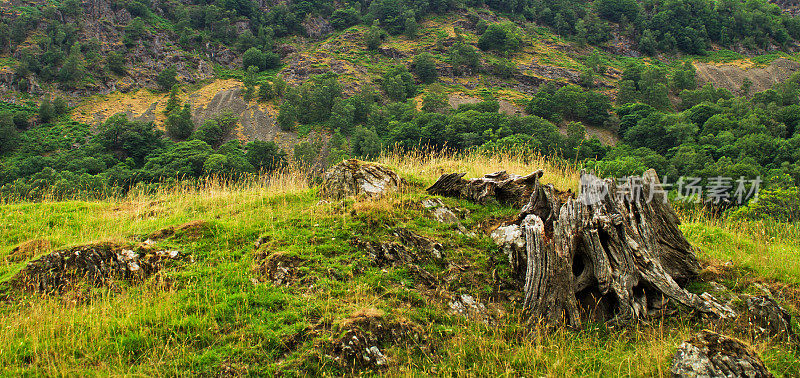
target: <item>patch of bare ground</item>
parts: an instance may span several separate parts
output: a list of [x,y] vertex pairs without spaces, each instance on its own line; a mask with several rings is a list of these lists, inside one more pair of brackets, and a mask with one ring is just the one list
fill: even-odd
[[50,241],[42,239],[33,239],[21,243],[12,249],[11,253],[5,257],[5,261],[7,264],[25,261],[43,253],[50,252],[52,249],[52,245]]
[[695,64],[698,80],[701,84],[710,83],[715,87],[728,89],[735,94],[740,94],[740,89],[745,79],[749,79],[753,84],[750,94],[770,89],[774,85],[784,81],[800,69],[800,63],[783,58],[779,58],[774,61],[765,67],[752,67],[730,64],[720,64],[696,62]]
[[205,232],[209,229],[209,223],[203,220],[197,220],[178,225],[172,225],[158,230],[148,236],[148,239],[153,240],[162,240],[175,235],[184,237],[190,239],[198,239],[202,237]]

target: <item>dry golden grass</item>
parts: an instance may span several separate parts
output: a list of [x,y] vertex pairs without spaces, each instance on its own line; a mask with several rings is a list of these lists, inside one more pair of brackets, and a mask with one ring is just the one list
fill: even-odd
[[579,171],[569,164],[555,161],[543,155],[517,152],[486,154],[475,152],[462,154],[445,151],[441,152],[423,151],[398,151],[381,156],[376,162],[395,168],[401,176],[415,177],[432,184],[442,174],[457,172],[466,172],[466,178],[479,177],[486,174],[504,170],[512,174],[525,175],[540,169],[544,171],[543,182],[552,184],[561,190],[571,189],[576,193],[579,186]]

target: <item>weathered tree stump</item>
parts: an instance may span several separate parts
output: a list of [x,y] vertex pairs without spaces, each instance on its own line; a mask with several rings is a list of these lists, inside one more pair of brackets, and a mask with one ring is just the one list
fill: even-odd
[[504,171],[497,172],[469,180],[464,180],[463,176],[467,173],[454,173],[442,175],[433,186],[426,190],[431,194],[468,199],[477,203],[484,204],[491,199],[496,200],[502,204],[516,207],[520,207],[526,203],[535,187],[537,180],[542,176],[543,171],[539,170],[525,176],[512,175]]
[[492,197],[505,204],[516,205],[526,198],[518,217],[492,232],[492,237],[508,255],[511,267],[524,290],[523,308],[535,318],[544,320],[549,324],[564,324],[579,328],[587,318],[616,324],[626,323],[664,314],[668,299],[704,313],[723,318],[735,315],[730,308],[719,303],[709,295],[698,296],[683,289],[683,285],[699,272],[699,264],[690,245],[678,228],[679,220],[668,202],[655,172],[651,170],[621,186],[611,179],[602,180],[582,171],[580,197],[556,190],[553,186],[540,184],[541,170],[526,176],[514,176],[501,172],[466,181],[461,174],[444,175],[428,191],[434,194],[450,195],[483,203]]

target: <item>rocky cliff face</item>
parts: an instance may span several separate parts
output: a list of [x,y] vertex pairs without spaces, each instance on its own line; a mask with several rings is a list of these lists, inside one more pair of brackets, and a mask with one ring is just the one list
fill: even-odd
[[[178,36],[167,30],[150,29],[131,46],[123,46],[124,29],[131,21],[133,17],[125,8],[117,7],[109,0],[86,0],[81,3],[83,8],[80,17],[65,15],[58,11],[54,12],[56,19],[63,23],[79,23],[79,42],[95,41],[98,47],[98,54],[103,57],[115,52],[123,52],[127,58],[124,75],[99,75],[95,72],[88,72],[95,79],[80,84],[75,88],[66,88],[60,85],[39,83],[32,75],[19,79],[10,66],[0,71],[0,94],[16,91],[20,91],[19,80],[27,81],[26,92],[35,95],[58,92],[77,101],[80,98],[98,94],[107,94],[117,91],[127,92],[139,88],[157,88],[154,78],[158,73],[170,67],[176,67],[178,79],[182,82],[191,84],[214,77],[213,65],[216,64],[231,68],[241,64],[241,58],[237,53],[215,43],[207,43],[201,51],[188,52],[178,45]],[[13,16],[12,7],[23,5],[35,5],[46,1],[21,1],[0,2],[0,11]],[[46,33],[45,27],[42,23],[34,33]],[[22,49],[17,49],[11,56],[18,60]]]

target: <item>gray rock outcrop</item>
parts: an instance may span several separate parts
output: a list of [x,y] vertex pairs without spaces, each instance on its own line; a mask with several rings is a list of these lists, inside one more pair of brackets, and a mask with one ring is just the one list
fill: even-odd
[[392,170],[377,164],[364,162],[354,159],[348,159],[332,167],[325,173],[322,188],[323,197],[341,199],[349,197],[360,196],[372,199],[381,197],[389,193],[398,192],[402,185],[402,179]]
[[773,376],[767,369],[756,353],[741,341],[706,330],[703,330],[684,343],[680,345],[673,359],[670,369],[673,377],[699,378],[726,377],[745,377],[756,378]]

